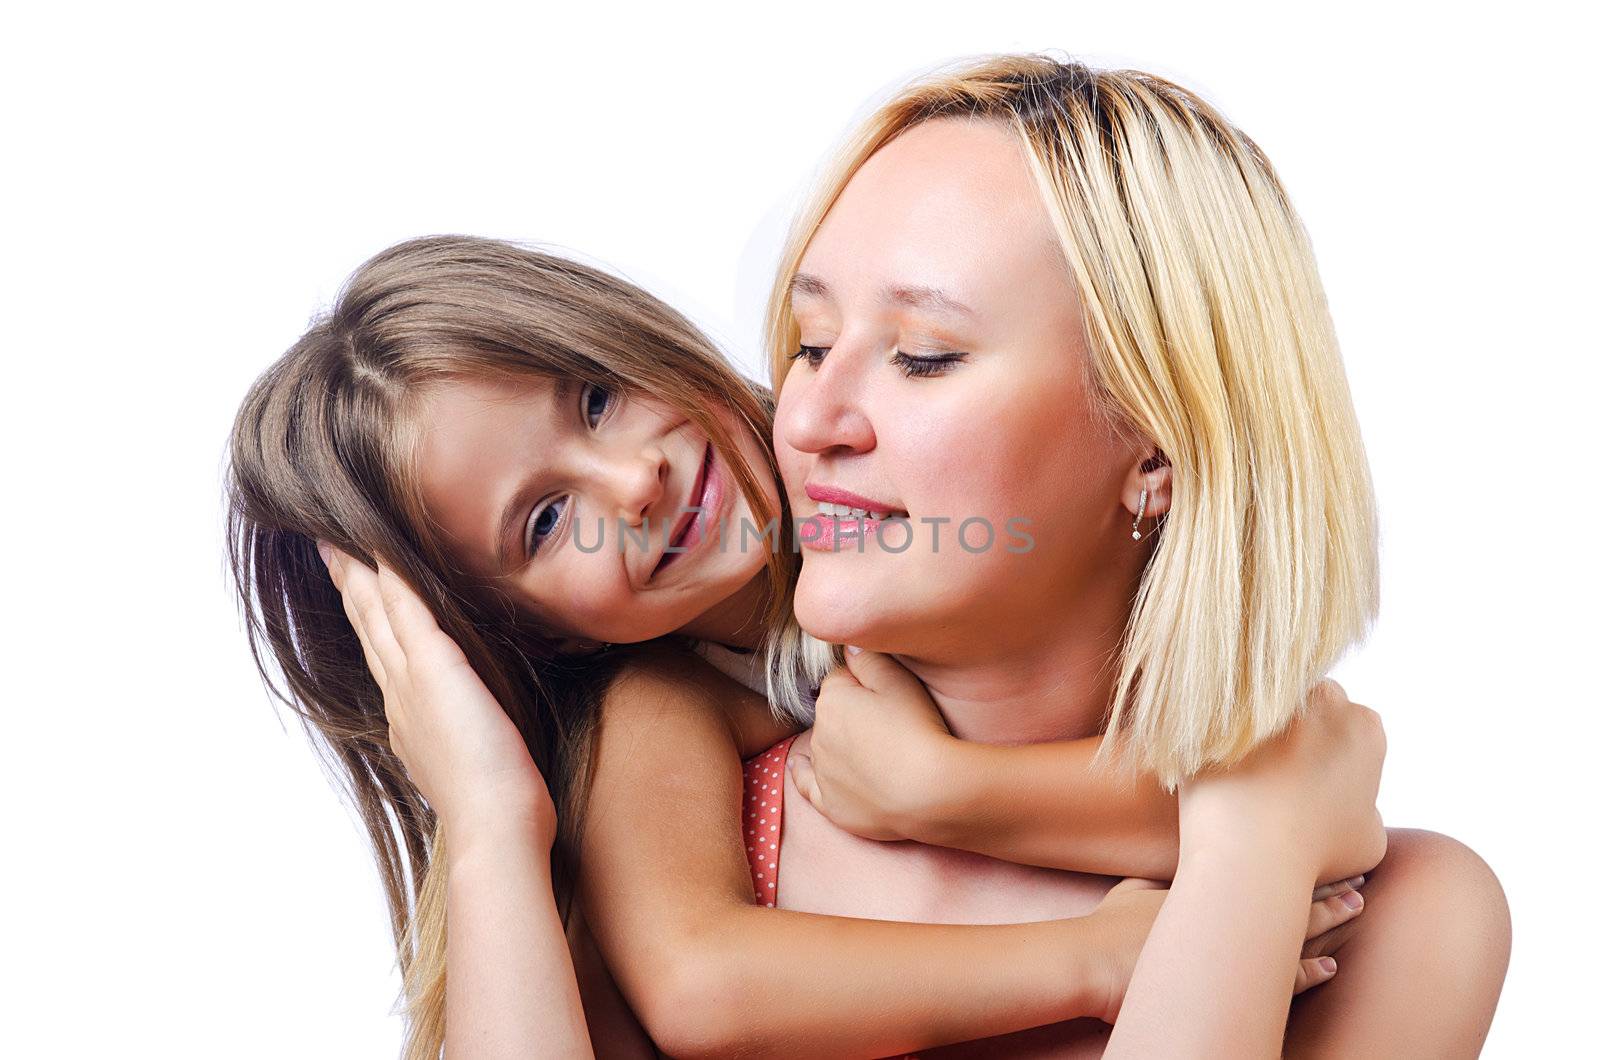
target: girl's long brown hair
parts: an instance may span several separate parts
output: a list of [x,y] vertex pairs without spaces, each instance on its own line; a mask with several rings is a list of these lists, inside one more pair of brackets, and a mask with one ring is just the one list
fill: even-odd
[[[556,895],[564,920],[570,913],[593,738],[605,686],[629,653],[618,649],[587,658],[559,654],[552,633],[501,593],[457,569],[421,503],[415,467],[415,403],[428,386],[470,377],[562,377],[653,396],[693,419],[726,458],[761,524],[788,513],[774,510],[714,409],[727,408],[759,439],[770,438],[772,407],[769,392],[742,377],[691,322],[641,289],[587,265],[509,242],[460,236],[411,239],[362,264],[324,315],[250,387],[233,426],[226,479],[228,554],[253,657],[272,694],[297,714],[365,823],[383,880],[405,992],[407,1057],[438,1057],[444,1042],[445,868],[439,823],[389,745],[382,697],[314,544],[320,538],[369,563],[379,558],[415,587],[515,723],[551,791],[560,822],[551,862]],[[770,549],[771,629],[790,608],[794,556],[783,547]]]

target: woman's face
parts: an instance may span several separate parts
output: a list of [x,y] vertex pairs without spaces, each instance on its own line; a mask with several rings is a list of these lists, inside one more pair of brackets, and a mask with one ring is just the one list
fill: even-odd
[[[466,571],[497,585],[562,635],[608,642],[637,642],[678,630],[735,593],[763,567],[762,549],[739,550],[735,533],[718,536],[719,519],[734,528],[754,519],[731,471],[700,429],[684,416],[653,400],[565,380],[531,377],[515,380],[455,380],[430,388],[420,401],[419,472],[424,503]],[[750,467],[765,478],[767,463],[758,443],[730,413],[723,417]],[[776,488],[767,477],[764,486],[775,506]]]
[[[775,428],[777,455],[796,519],[820,514],[806,540],[795,610],[802,627],[825,640],[929,657],[977,649],[987,639],[1002,647],[1042,634],[1042,615],[1070,615],[1076,594],[1136,568],[1105,561],[1112,551],[1132,546],[1124,489],[1139,461],[1133,443],[1120,439],[1091,408],[1083,321],[1062,250],[1014,134],[995,124],[945,118],[919,125],[878,151],[853,177],[810,242],[791,292],[802,347],[782,384]],[[906,526],[845,517],[833,504],[904,516]]]

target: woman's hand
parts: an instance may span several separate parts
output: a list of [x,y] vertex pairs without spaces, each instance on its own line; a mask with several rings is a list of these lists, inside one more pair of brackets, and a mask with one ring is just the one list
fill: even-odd
[[1387,744],[1381,722],[1375,711],[1349,701],[1336,681],[1322,681],[1312,691],[1306,712],[1283,733],[1254,750],[1245,760],[1228,771],[1202,774],[1179,785],[1180,841],[1184,851],[1269,842],[1301,859],[1319,882],[1365,873],[1383,858],[1388,838],[1375,803]]
[[847,668],[837,668],[824,679],[819,692],[808,754],[790,754],[790,772],[800,794],[836,826],[866,838],[881,840],[920,839],[919,823],[929,814],[929,801],[940,791],[958,744],[921,682],[889,655],[849,648],[845,654]]
[[[1101,988],[1095,996],[1103,999],[1098,1010],[1085,1014],[1115,1024],[1138,958],[1168,892],[1160,882],[1130,877],[1121,881],[1107,893],[1096,910],[1083,920],[1093,933],[1093,950],[1102,956]],[[1295,995],[1330,980],[1338,969],[1324,944],[1332,931],[1356,918],[1365,906],[1357,889],[1364,881],[1363,876],[1318,888],[1312,895],[1305,932],[1306,942],[1294,979]]]
[[457,833],[471,822],[519,817],[534,826],[547,845],[555,840],[555,811],[548,789],[520,734],[452,638],[441,629],[425,604],[400,577],[380,564],[377,571],[320,541],[318,546],[363,649],[367,664],[383,693],[391,747],[402,760],[412,780],[450,830]]

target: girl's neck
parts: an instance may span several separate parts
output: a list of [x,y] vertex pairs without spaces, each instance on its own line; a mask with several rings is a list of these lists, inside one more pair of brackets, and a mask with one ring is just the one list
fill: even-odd
[[737,649],[756,649],[765,641],[768,609],[771,605],[771,587],[766,571],[761,570],[737,591],[677,631],[682,635],[713,642]]

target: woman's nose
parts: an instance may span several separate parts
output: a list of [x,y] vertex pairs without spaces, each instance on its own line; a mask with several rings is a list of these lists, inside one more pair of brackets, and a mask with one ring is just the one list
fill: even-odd
[[816,369],[800,363],[792,368],[784,382],[777,425],[778,441],[800,451],[819,454],[832,450],[863,452],[875,447],[875,435],[863,399],[865,381],[836,351],[828,354]]

